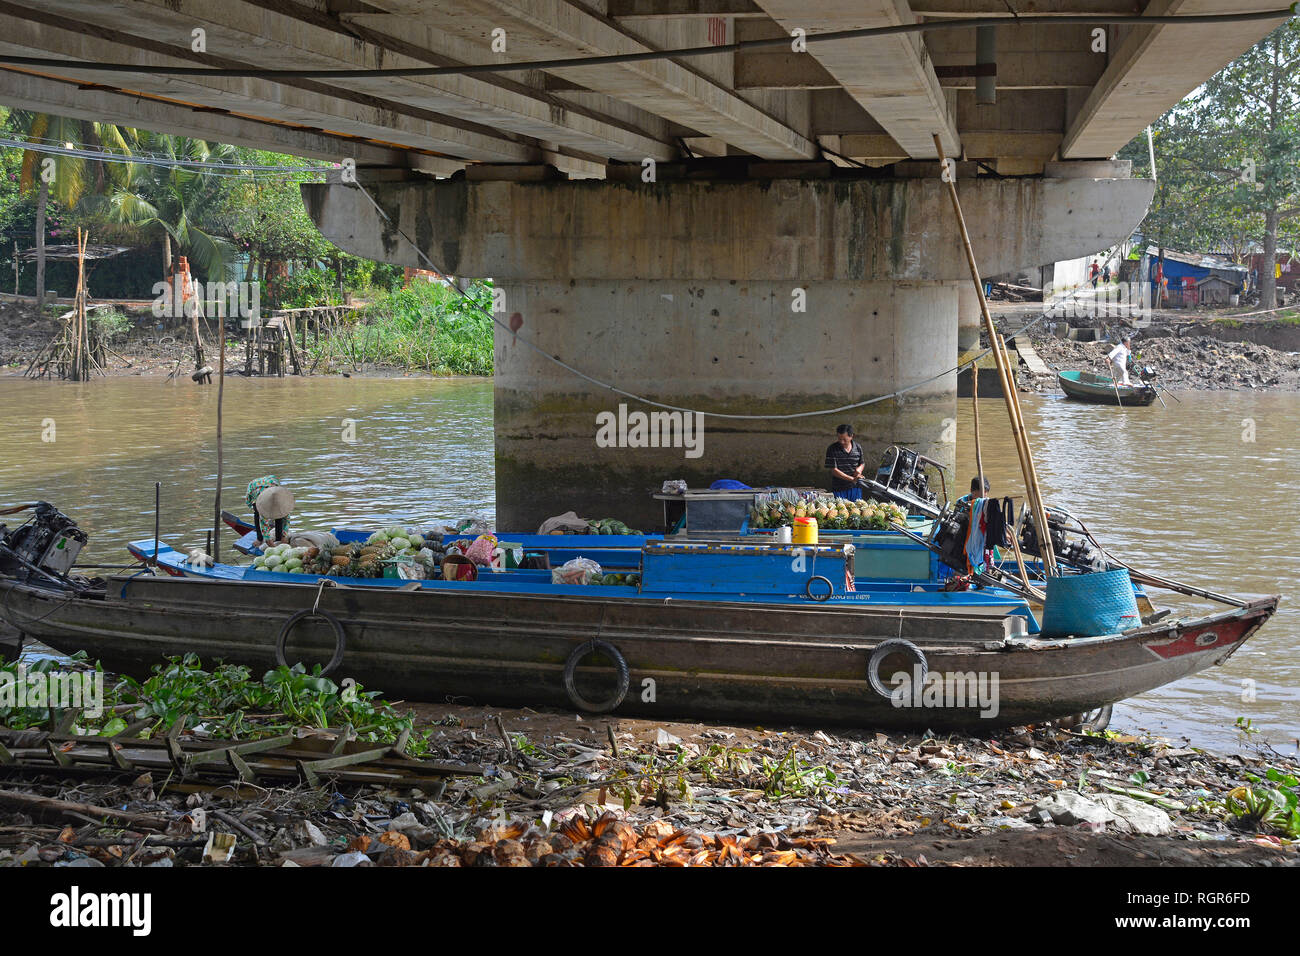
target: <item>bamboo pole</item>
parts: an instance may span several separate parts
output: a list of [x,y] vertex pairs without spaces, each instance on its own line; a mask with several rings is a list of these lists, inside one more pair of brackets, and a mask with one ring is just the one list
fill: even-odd
[[977,497],[985,497],[985,475],[982,460],[982,451],[980,430],[979,407],[978,403],[979,397],[978,385],[979,371],[977,358],[971,368],[972,382],[972,400],[974,443],[975,455],[979,485],[979,493]]
[[216,444],[217,466],[214,512],[212,559],[214,563],[220,561],[220,549],[223,471],[223,410],[224,380],[226,360],[226,336],[223,316],[219,325],[220,343],[219,356],[217,410],[216,421]]
[[[989,338],[1003,391],[1017,451],[1035,523],[1045,570],[1050,577],[1058,574],[1045,508],[1043,503],[1013,379],[1008,368],[1008,360],[990,314],[956,188],[955,177],[944,175],[954,210],[963,247],[980,306],[983,323]],[[934,140],[941,165],[947,170],[947,159],[939,136],[935,133]]]
[[[1041,486],[1029,445],[1027,429],[1024,424],[1023,413],[1013,379],[1009,383],[1011,390],[1007,394],[1013,398],[1008,408],[1014,412],[1015,420],[1013,427],[1019,435],[1023,436],[1026,459],[1032,479],[1032,485],[1037,496],[1038,505],[1045,518],[1046,510],[1041,499]],[[1037,533],[1044,556],[1044,565],[1048,574],[1057,574],[1054,551],[1050,549],[1050,530]],[[1000,355],[1004,357],[1004,366],[1009,376],[1009,362],[1005,342],[1000,335],[996,335]],[[1038,509],[1035,509],[1036,532],[1040,523],[1038,519]],[[1040,527],[1048,528],[1044,520]],[[1031,508],[1035,507],[1032,498]]]
[[78,227],[77,232],[78,262],[78,275],[76,291],[74,295],[74,306],[70,323],[73,341],[71,359],[68,377],[75,381],[80,381],[82,341],[81,330],[81,319],[82,291],[84,260],[81,242],[82,230]]

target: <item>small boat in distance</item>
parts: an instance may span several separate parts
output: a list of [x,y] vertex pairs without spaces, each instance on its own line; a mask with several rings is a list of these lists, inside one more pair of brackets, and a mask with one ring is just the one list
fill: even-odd
[[1149,406],[1157,399],[1156,387],[1146,382],[1135,385],[1124,385],[1109,377],[1087,371],[1067,370],[1058,373],[1058,383],[1067,398],[1096,404],[1117,405],[1122,407]]

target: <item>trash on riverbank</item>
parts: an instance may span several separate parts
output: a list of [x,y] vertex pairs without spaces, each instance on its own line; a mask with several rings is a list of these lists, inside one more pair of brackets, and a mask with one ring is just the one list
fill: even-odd
[[[0,787],[36,798],[73,801],[120,817],[0,801],[0,865],[129,866],[223,865],[316,866],[886,865],[1065,863],[1060,846],[1103,863],[1168,858],[1186,862],[1300,863],[1300,820],[1295,807],[1297,764],[1291,757],[1221,755],[1128,734],[1083,735],[1048,727],[1008,729],[984,738],[708,726],[513,710],[421,706],[417,730],[429,757],[482,766],[480,775],[448,778],[437,790],[331,783],[316,788],[197,784],[147,775],[111,782],[69,780],[54,774],[16,779],[0,767]],[[1066,842],[1037,839],[1052,831]]]

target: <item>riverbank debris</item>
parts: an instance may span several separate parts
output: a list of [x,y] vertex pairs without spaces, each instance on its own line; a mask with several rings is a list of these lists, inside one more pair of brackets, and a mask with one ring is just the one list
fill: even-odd
[[26,773],[83,776],[161,771],[189,783],[236,782],[253,784],[279,780],[319,787],[328,782],[412,787],[437,785],[448,774],[482,775],[484,769],[477,765],[412,759],[404,750],[406,737],[391,745],[380,746],[349,739],[353,728],[345,727],[329,736],[311,730],[246,741],[226,741],[182,736],[183,717],[164,738],[154,739],[128,736],[123,732],[111,737],[75,735],[63,732],[0,729],[0,762],[7,774]]
[[[608,720],[536,711],[421,705],[417,732],[431,760],[474,768],[423,787],[331,781],[321,787],[167,779],[167,773],[71,776],[62,767],[14,779],[10,768],[0,768],[7,790],[27,793],[38,802],[0,803],[0,865],[70,865],[83,857],[103,865],[420,866],[802,866],[1069,865],[1076,860],[1137,865],[1238,863],[1300,865],[1300,833],[1286,803],[1298,791],[1296,759],[1273,753],[1220,755],[1128,733],[1080,734],[1049,727],[1010,728],[984,738],[696,725],[628,719]],[[63,809],[49,799],[139,815],[151,824]],[[207,852],[212,833],[230,835],[229,854]],[[324,746],[333,746],[334,736],[317,731]]]

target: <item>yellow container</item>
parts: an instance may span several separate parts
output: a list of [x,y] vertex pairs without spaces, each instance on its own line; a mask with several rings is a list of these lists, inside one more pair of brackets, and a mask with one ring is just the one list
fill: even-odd
[[793,519],[792,540],[794,544],[805,544],[810,545],[818,543],[818,524],[816,518],[806,517],[797,517]]

